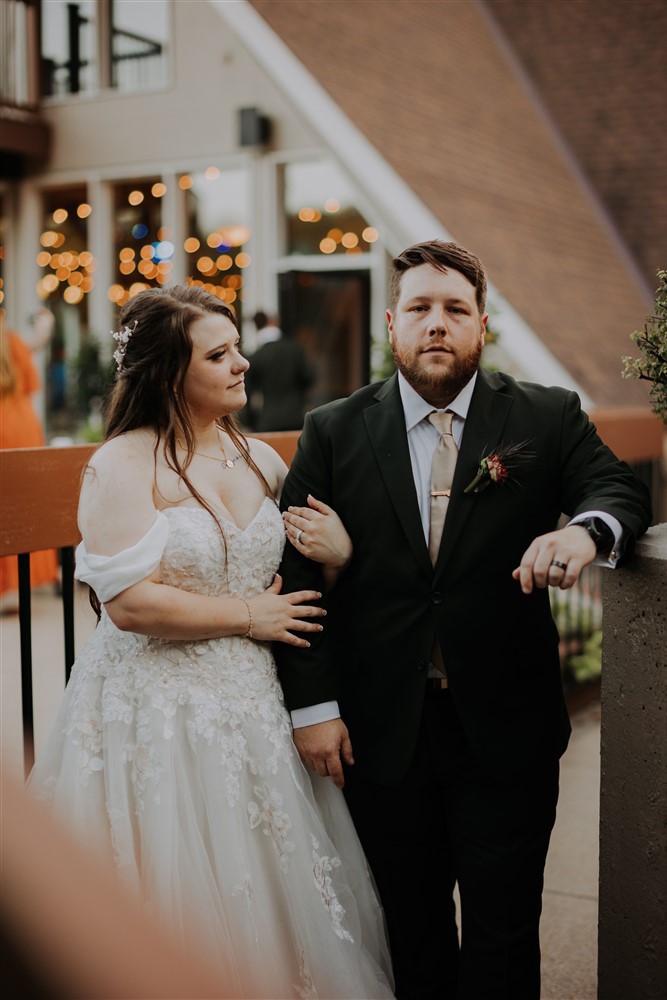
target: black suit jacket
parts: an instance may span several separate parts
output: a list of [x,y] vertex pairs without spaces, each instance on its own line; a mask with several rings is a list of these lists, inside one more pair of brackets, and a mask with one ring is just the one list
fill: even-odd
[[[289,710],[337,698],[350,733],[357,767],[370,779],[387,785],[399,780],[408,767],[416,740],[431,649],[438,632],[452,696],[470,742],[478,757],[508,780],[563,753],[570,730],[562,692],[557,635],[546,589],[524,596],[511,574],[534,537],[555,529],[559,517],[597,508],[617,516],[633,541],[651,522],[647,490],[600,440],[572,391],[518,382],[506,375],[480,371],[465,424],[439,557],[432,567],[419,515],[397,378],[361,389],[348,399],[324,405],[309,414],[283,492],[282,505],[305,505],[308,492],[331,505],[340,515],[355,544],[352,562],[325,600],[330,615],[307,651],[277,643],[276,650],[280,676]],[[528,440],[533,457],[518,465],[512,481],[466,495],[463,490],[474,477],[482,457],[501,447]],[[284,591],[321,586],[320,569],[287,544],[283,561]]]

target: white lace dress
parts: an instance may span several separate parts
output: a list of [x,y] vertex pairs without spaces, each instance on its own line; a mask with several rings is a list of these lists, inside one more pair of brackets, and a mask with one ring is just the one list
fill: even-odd
[[[101,623],[76,662],[51,734],[31,776],[30,788],[86,841],[112,857],[123,880],[137,891],[148,908],[170,919],[187,942],[194,941],[215,957],[234,997],[288,998],[392,998],[390,965],[380,906],[340,790],[304,769],[295,751],[269,644],[237,636],[205,641],[167,641],[119,631],[103,611]],[[224,521],[225,545],[212,517],[201,508],[172,508],[159,515],[153,531],[163,582],[200,594],[252,597],[270,586],[280,561],[284,540],[282,519],[273,501],[267,499],[245,531]]]

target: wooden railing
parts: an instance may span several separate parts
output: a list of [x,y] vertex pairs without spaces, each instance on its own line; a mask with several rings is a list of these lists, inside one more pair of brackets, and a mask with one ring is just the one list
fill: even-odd
[[[33,742],[32,625],[30,576],[30,553],[46,549],[59,549],[61,563],[65,673],[68,679],[75,656],[74,633],[74,550],[81,538],[77,525],[77,507],[82,471],[97,446],[82,445],[62,448],[41,448],[0,450],[0,556],[19,556],[19,615],[22,705],[25,761],[26,771],[32,766]],[[300,432],[286,432],[257,435],[272,445],[288,465],[292,461]]]
[[[29,580],[30,553],[47,548],[59,548],[62,572],[65,674],[68,678],[75,655],[74,640],[74,549],[80,539],[76,521],[77,502],[82,471],[96,446],[83,445],[63,448],[41,448],[0,451],[0,555],[19,555],[19,608],[24,741],[27,768],[31,767],[33,721],[31,598]],[[632,411],[598,411],[592,415],[601,436],[620,457],[632,464],[639,473],[646,469],[657,515],[660,508],[658,468],[665,426],[647,410]],[[272,445],[289,466],[296,449],[299,431],[256,435]],[[581,616],[577,609],[582,599],[580,591],[556,592],[558,601],[567,605],[557,613],[566,617],[560,624],[561,630],[568,634],[576,628],[566,623]],[[599,603],[598,586],[593,593],[585,592],[587,616],[589,603],[596,610]],[[587,631],[600,628],[597,621]]]

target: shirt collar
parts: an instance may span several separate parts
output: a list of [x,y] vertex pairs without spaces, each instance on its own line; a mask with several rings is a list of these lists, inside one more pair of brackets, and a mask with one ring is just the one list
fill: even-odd
[[261,329],[258,333],[256,340],[257,346],[262,346],[267,343],[273,342],[281,339],[282,331],[278,327],[271,325]]
[[[434,407],[423,399],[410,384],[399,370],[398,375],[399,390],[404,411],[406,426],[406,430],[409,432],[433,411]],[[456,416],[465,421],[469,408],[477,377],[476,371],[471,379],[450,404],[445,408],[452,411]]]

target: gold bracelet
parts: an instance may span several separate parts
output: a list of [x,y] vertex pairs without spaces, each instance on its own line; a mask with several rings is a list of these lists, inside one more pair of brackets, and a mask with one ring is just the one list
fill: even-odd
[[248,626],[246,631],[241,637],[253,639],[253,623],[251,611],[248,601],[243,598],[238,598],[242,601],[246,608],[248,616]]

